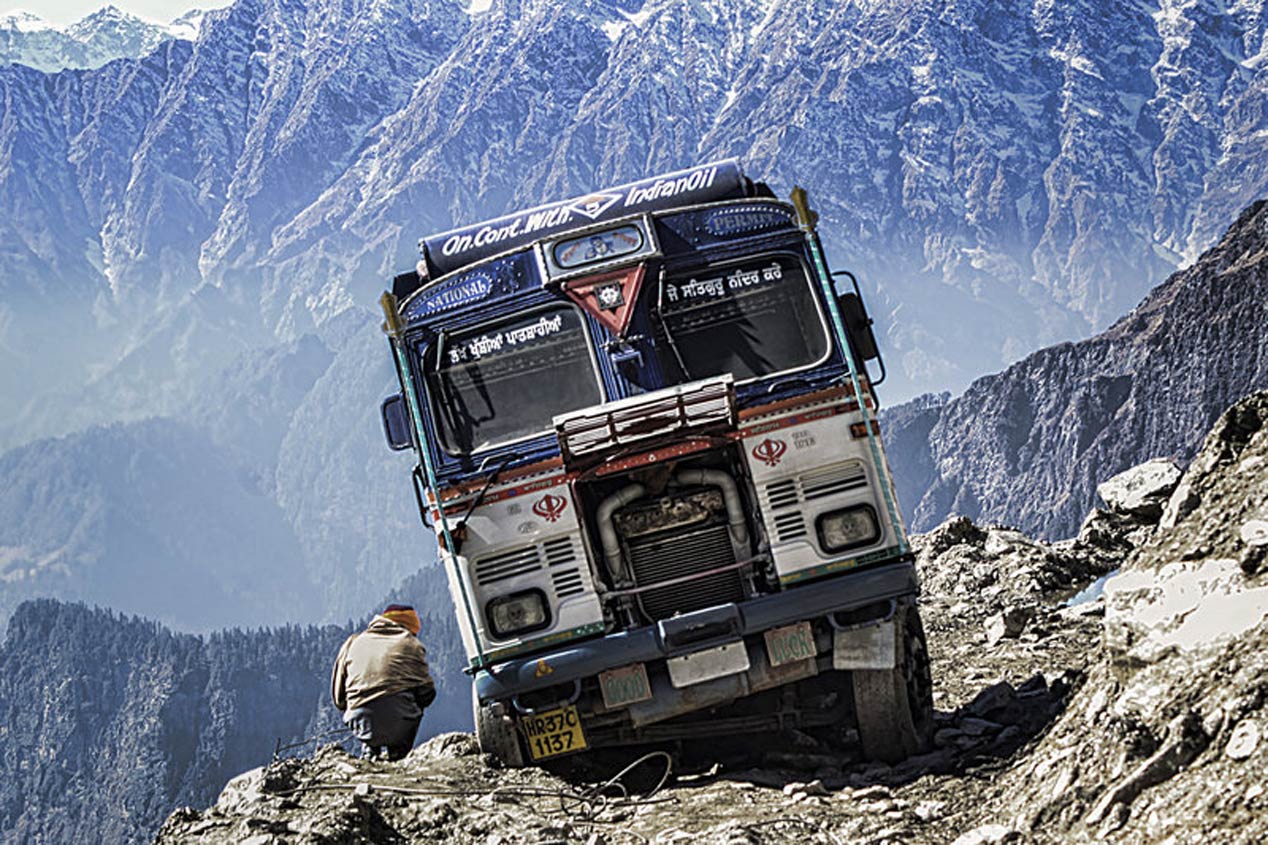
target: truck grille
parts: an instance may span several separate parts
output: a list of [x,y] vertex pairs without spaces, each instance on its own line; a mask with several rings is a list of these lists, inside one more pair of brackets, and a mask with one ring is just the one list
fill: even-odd
[[[634,577],[637,584],[643,586],[690,575],[734,563],[735,557],[727,526],[720,524],[684,533],[662,534],[655,538],[644,537],[628,543]],[[640,603],[645,614],[652,620],[668,618],[679,612],[688,612],[744,599],[739,572],[732,570],[640,593]]]

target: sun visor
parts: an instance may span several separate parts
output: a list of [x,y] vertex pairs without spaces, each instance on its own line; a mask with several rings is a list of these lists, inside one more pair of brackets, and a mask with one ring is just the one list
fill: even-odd
[[745,181],[737,158],[710,163],[514,213],[491,220],[452,230],[423,239],[419,245],[433,279],[488,257],[526,244],[551,234],[637,213],[745,197]]

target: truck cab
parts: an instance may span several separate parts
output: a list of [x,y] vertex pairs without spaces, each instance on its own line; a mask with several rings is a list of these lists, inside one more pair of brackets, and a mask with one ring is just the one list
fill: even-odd
[[785,203],[728,159],[599,191],[423,238],[417,270],[397,276],[381,301],[401,390],[382,405],[388,444],[419,457],[412,480],[425,522],[433,529],[467,651],[478,742],[509,765],[543,762],[586,750],[800,728],[844,734],[856,730],[866,757],[893,762],[928,747],[933,699],[914,564],[884,453],[869,363],[884,371],[854,277],[830,273],[804,191]]

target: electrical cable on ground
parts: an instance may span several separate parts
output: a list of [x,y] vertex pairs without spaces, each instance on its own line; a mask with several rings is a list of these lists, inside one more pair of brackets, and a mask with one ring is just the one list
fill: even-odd
[[328,737],[339,734],[350,733],[352,729],[349,727],[342,727],[315,735],[315,736],[298,741],[294,743],[283,745],[280,737],[277,738],[273,754],[273,762],[277,762],[280,758],[281,752],[301,747]]

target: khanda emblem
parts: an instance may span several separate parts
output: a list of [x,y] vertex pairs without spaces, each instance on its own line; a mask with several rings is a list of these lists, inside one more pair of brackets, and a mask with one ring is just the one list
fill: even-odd
[[751,452],[753,456],[769,466],[773,467],[777,465],[787,450],[787,444],[782,440],[767,438],[755,446]]
[[615,282],[595,288],[595,294],[600,308],[607,310],[615,310],[626,303],[623,294],[620,282]]
[[547,494],[532,506],[533,513],[549,522],[556,522],[566,509],[567,502],[565,498],[551,494]]

